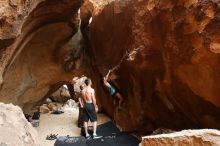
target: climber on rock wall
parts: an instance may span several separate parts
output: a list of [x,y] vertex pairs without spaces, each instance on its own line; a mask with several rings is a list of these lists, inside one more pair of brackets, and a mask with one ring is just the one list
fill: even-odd
[[117,89],[111,84],[109,82],[109,76],[112,71],[110,70],[109,70],[106,76],[101,78],[102,84],[107,88],[110,93],[112,97],[120,99],[119,100],[119,102],[118,109],[120,110],[124,109],[122,107],[123,98],[124,99]]

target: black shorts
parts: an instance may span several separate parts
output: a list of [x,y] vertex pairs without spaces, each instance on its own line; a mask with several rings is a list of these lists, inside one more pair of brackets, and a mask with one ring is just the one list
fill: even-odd
[[84,114],[83,118],[84,116],[84,121],[87,122],[90,120],[92,122],[98,121],[97,120],[97,116],[94,105],[93,103],[85,103],[84,106]]

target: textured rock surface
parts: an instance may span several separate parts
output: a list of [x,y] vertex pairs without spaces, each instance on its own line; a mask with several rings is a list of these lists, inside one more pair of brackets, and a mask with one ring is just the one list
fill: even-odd
[[81,57],[78,52],[76,58],[70,59],[74,55],[74,49],[79,49],[73,46],[75,40],[73,34],[76,33],[79,25],[78,10],[83,1],[81,0],[57,0],[53,1],[49,0],[42,1],[40,0],[32,1],[12,0],[0,1],[0,18],[1,22],[0,37],[0,58],[1,62],[0,77],[1,80],[0,85],[0,100],[7,103],[11,102],[25,108],[29,109],[29,107],[41,99],[45,97],[46,93],[52,93],[53,89],[52,90],[54,84],[57,89],[65,83],[69,83],[66,81],[71,81],[73,75],[78,73],[72,71],[76,68],[75,62]]
[[[81,26],[82,34],[77,30],[79,22],[77,12],[81,4],[82,0],[28,1],[18,2],[17,0],[1,2],[0,13],[0,24],[1,28],[0,35],[0,65],[0,101],[15,103],[26,109],[30,106],[49,95],[64,84],[71,88],[70,81],[74,75],[79,76],[83,74],[92,78],[96,94],[102,106],[109,115],[114,118],[117,124],[124,130],[146,133],[150,133],[161,126],[170,129],[197,128],[220,128],[220,84],[219,65],[220,61],[219,50],[220,43],[219,39],[220,11],[219,0],[179,0],[175,1],[165,0],[87,0],[81,8]],[[111,98],[102,88],[99,82],[99,75],[106,73],[108,69],[115,67],[126,53],[125,58],[118,69],[114,71],[114,82],[120,90],[125,99],[126,110],[122,112],[116,112]],[[129,122],[123,121],[129,118]],[[82,50],[83,46],[87,49]],[[82,45],[85,40],[86,44]]]
[[87,80],[87,77],[83,76],[79,77],[81,78],[76,77],[78,78],[73,78],[72,84],[73,84],[74,89],[77,99],[80,95],[81,97],[81,91],[80,86],[85,86],[85,82],[84,84],[86,78]]
[[219,141],[220,135],[220,131],[216,130],[207,129],[203,129],[201,130],[186,130],[174,133],[169,134],[165,134],[152,136],[143,137],[143,139],[140,145],[141,146],[174,146],[172,145],[179,146],[216,146],[220,145],[220,139]]
[[26,119],[23,114],[22,110],[17,106],[15,106],[11,104],[6,104],[0,103],[0,145],[3,146],[38,146],[37,132],[35,130],[31,125]]
[[49,113],[50,112],[50,108],[46,105],[48,104],[43,104],[45,105],[40,106],[39,111],[41,113]]
[[50,96],[50,100],[51,99],[56,102],[60,102],[63,103],[67,101],[67,100],[71,98],[70,93],[69,95],[69,91],[66,85],[65,85],[61,87]]
[[[220,97],[220,75],[217,73],[220,71],[219,40],[220,32],[218,28],[220,24],[219,21],[220,12],[219,1],[211,0],[185,0],[171,1],[167,0],[163,1],[159,0],[141,0],[137,1],[131,0],[123,0],[119,1],[113,1],[104,6],[102,10],[93,10],[92,22],[89,26],[89,34],[94,63],[99,69],[93,72],[105,74],[109,68],[110,69],[119,63],[123,55],[128,51],[129,54],[118,69],[113,72],[117,77],[114,81],[119,88],[125,98],[127,109],[125,112],[118,112],[114,114],[111,103],[111,98],[99,93],[103,107],[107,111],[109,115],[114,116],[117,123],[124,129],[131,131],[141,131],[145,133],[150,132],[158,127],[164,127],[178,129],[195,127],[199,128],[203,127],[220,128]],[[129,118],[129,123],[123,121]]]
[[54,103],[50,103],[49,102],[48,107],[51,111],[56,110],[56,105]]

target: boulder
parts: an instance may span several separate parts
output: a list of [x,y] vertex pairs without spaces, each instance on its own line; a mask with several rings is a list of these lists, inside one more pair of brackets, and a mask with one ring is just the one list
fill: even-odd
[[143,137],[140,146],[182,146],[219,146],[220,144],[220,132],[219,130],[207,129],[201,129],[199,130],[185,130],[178,132],[167,134],[156,135]]
[[72,97],[71,96],[68,89],[67,85],[63,85],[61,88],[60,94],[64,102],[67,98],[68,99]]
[[85,86],[85,82],[84,84],[85,79],[87,79],[87,77],[83,75],[84,76],[82,76],[79,78],[73,78],[73,82],[74,92],[76,93],[76,97],[80,92],[81,90],[80,87],[81,85]]
[[63,105],[62,110],[66,111],[71,110],[69,111],[74,110],[78,110],[79,106],[78,103],[71,99],[70,99]]
[[40,113],[49,113],[50,111],[50,109],[46,106],[48,105],[44,105],[40,106]]
[[49,98],[48,97],[45,101],[45,103],[49,104],[50,103],[53,101]]
[[53,99],[51,100],[55,102],[59,102],[63,103],[67,101],[67,100],[71,98],[69,91],[66,85],[65,85],[61,87],[50,96],[50,98]]
[[20,107],[12,105],[13,104],[6,104],[0,103],[0,145],[3,146],[39,146],[38,140],[38,136],[36,131],[26,119]]
[[51,112],[52,111],[54,110],[58,107],[54,104],[56,103],[49,103],[47,106]]

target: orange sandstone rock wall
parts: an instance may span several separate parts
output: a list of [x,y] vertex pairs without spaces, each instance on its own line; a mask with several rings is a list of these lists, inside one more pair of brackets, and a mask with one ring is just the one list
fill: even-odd
[[220,21],[220,9],[219,2],[214,0],[183,0],[173,1],[167,0],[163,1],[159,0],[141,0],[137,1],[131,0],[123,0],[119,1],[110,1],[103,9],[99,10],[94,9],[92,18],[92,22],[89,26],[89,34],[92,53],[99,73],[104,74],[110,69],[119,63],[121,59],[126,52],[131,52],[126,61],[123,61],[119,69],[114,71],[115,83],[119,88],[125,98],[127,108],[125,112],[112,112],[111,98],[106,95],[99,93],[104,108],[115,120],[123,129],[130,131],[140,131],[147,133],[158,127],[164,127],[177,129],[188,128],[220,128],[219,121],[220,123],[220,74],[220,54],[219,56],[220,44],[219,39],[220,33],[219,29]]
[[[219,22],[220,9],[219,2],[215,0],[180,0],[174,1],[164,0],[87,0],[82,7],[82,0],[74,0],[18,1],[4,1],[0,3],[0,85],[0,101],[14,103],[26,109],[43,98],[54,89],[71,80],[73,76],[85,74],[93,79],[96,94],[101,106],[116,122],[123,130],[136,132],[149,133],[159,127],[163,127],[175,129],[192,128],[220,128],[220,97],[219,53],[220,39]],[[119,112],[115,110],[112,99],[102,88],[99,81],[99,75],[104,74],[110,69],[117,65],[126,52],[130,53],[113,74],[114,82],[120,90],[125,99],[125,111]],[[77,30],[80,21],[77,11],[81,7],[81,27],[83,39]],[[83,45],[72,45],[81,40],[85,41]],[[78,48],[85,48],[84,50]]]
[[22,107],[29,107],[43,98],[51,89],[54,84],[61,86],[63,82],[71,81],[74,74],[77,74],[77,69],[80,66],[76,63],[80,58],[80,54],[73,54],[78,48],[71,44],[77,40],[72,36],[76,33],[79,26],[79,21],[78,10],[83,2],[83,0],[48,0],[44,1],[38,0],[34,1],[30,0],[9,0],[4,0],[0,2],[0,60],[0,101],[7,103],[11,102]]

